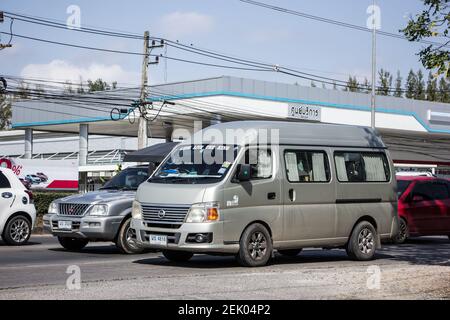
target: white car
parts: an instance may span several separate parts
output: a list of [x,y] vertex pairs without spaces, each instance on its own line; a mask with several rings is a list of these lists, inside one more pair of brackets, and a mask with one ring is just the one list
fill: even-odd
[[21,245],[27,243],[30,237],[36,218],[36,210],[33,202],[32,193],[28,190],[27,190],[19,179],[10,169],[0,168],[0,234],[5,243],[11,245]]

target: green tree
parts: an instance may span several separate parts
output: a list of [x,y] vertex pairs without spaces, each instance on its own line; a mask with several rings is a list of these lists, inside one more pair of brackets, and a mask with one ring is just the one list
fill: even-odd
[[355,75],[354,77],[351,76],[350,75],[347,81],[346,86],[344,89],[344,91],[354,92],[358,92],[360,91],[359,84]]
[[88,80],[88,90],[89,92],[102,91],[108,90],[110,89],[110,85],[106,82],[104,81],[100,78],[98,78],[98,79],[94,81]]
[[416,86],[414,94],[414,98],[418,100],[425,100],[425,83],[423,73],[421,70],[419,70],[416,75],[417,79]]
[[395,90],[393,95],[396,97],[403,97],[402,84],[402,80],[403,80],[401,76],[400,71],[397,71],[397,74],[395,82]]
[[64,93],[66,93],[70,94],[74,93],[73,87],[71,82],[69,81],[65,81],[64,88]]
[[437,81],[436,77],[433,76],[431,72],[429,72],[428,77],[426,91],[426,99],[430,101],[436,101],[437,99],[438,94]]
[[406,88],[406,92],[405,94],[406,98],[413,99],[415,96],[415,92],[417,85],[417,77],[413,70],[411,69],[408,74],[405,87]]
[[363,83],[362,86],[362,92],[365,93],[370,93],[372,89],[371,88],[371,84],[367,78],[365,78]]
[[445,77],[441,77],[439,81],[438,88],[437,101],[441,102],[448,103],[450,102],[450,96],[449,92],[450,86],[448,82],[446,81]]
[[379,87],[376,92],[380,95],[384,95],[385,96],[389,95],[391,86],[392,86],[392,80],[393,78],[389,71],[382,69],[378,72],[379,80]]
[[450,22],[449,5],[448,0],[423,0],[426,9],[412,18],[410,20],[405,28],[401,30],[409,41],[419,41],[423,39],[438,38],[436,42],[442,44],[431,44],[421,50],[418,54],[423,65],[427,69],[432,70],[436,70],[438,74],[443,74],[446,79],[450,77],[449,69],[450,59],[450,53],[447,46],[450,42],[449,37]]
[[9,128],[11,123],[11,118],[12,114],[11,107],[11,100],[9,96],[5,93],[0,93],[0,130],[4,130]]

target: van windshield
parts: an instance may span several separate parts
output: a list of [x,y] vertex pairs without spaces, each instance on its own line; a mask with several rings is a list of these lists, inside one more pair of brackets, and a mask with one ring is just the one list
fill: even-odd
[[171,183],[184,184],[213,183],[222,180],[229,170],[234,162],[239,150],[239,146],[229,145],[188,145],[181,146],[173,151],[169,158],[163,163],[158,170],[148,181],[154,183]]

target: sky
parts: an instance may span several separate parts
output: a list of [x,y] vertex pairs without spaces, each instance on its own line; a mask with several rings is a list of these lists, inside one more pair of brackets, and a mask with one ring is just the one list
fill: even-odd
[[[100,0],[92,1],[58,0],[0,0],[0,10],[66,22],[70,14],[66,13],[69,6],[76,5],[80,8],[81,26],[124,31],[142,34],[149,29],[151,36],[162,37],[239,57],[292,67],[299,70],[345,81],[349,75],[357,76],[360,81],[371,74],[371,34],[306,19],[254,6],[235,0],[132,0],[124,1]],[[91,51],[37,42],[16,37],[12,39],[13,47],[0,51],[0,75],[30,77],[77,82],[83,80],[102,78],[108,82],[117,81],[120,86],[139,85],[142,57],[138,56]],[[191,80],[226,75],[255,79],[310,85],[309,81],[277,73],[233,70],[194,65],[172,61],[158,63],[149,67],[149,80],[151,84]],[[366,10],[373,0],[260,0],[267,3],[319,16],[366,27],[368,16]],[[142,52],[143,44],[141,40],[114,38],[30,24],[15,20],[13,27],[13,33],[50,40],[111,49]],[[395,74],[399,69],[404,80],[409,70],[422,68],[417,54],[423,45],[399,39],[379,36],[377,43],[377,67],[386,69]],[[377,0],[381,13],[381,30],[394,33],[405,26],[410,16],[419,13],[423,8],[423,0]],[[167,56],[214,63],[221,63],[168,47]],[[0,25],[0,31],[9,32],[9,19]],[[0,43],[9,41],[9,36],[2,35]],[[165,53],[163,49],[155,49],[153,53]]]

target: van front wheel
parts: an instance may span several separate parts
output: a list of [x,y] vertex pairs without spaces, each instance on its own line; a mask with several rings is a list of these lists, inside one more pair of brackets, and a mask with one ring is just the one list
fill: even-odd
[[262,266],[266,265],[270,258],[272,254],[272,241],[269,233],[266,227],[259,223],[255,223],[246,228],[241,237],[240,242],[240,247],[239,252],[236,257],[240,265],[247,267],[255,267]]
[[365,261],[373,259],[375,254],[377,237],[377,233],[374,227],[370,222],[366,221],[362,221],[355,226],[348,242],[347,247],[347,253],[350,258],[354,260]]

